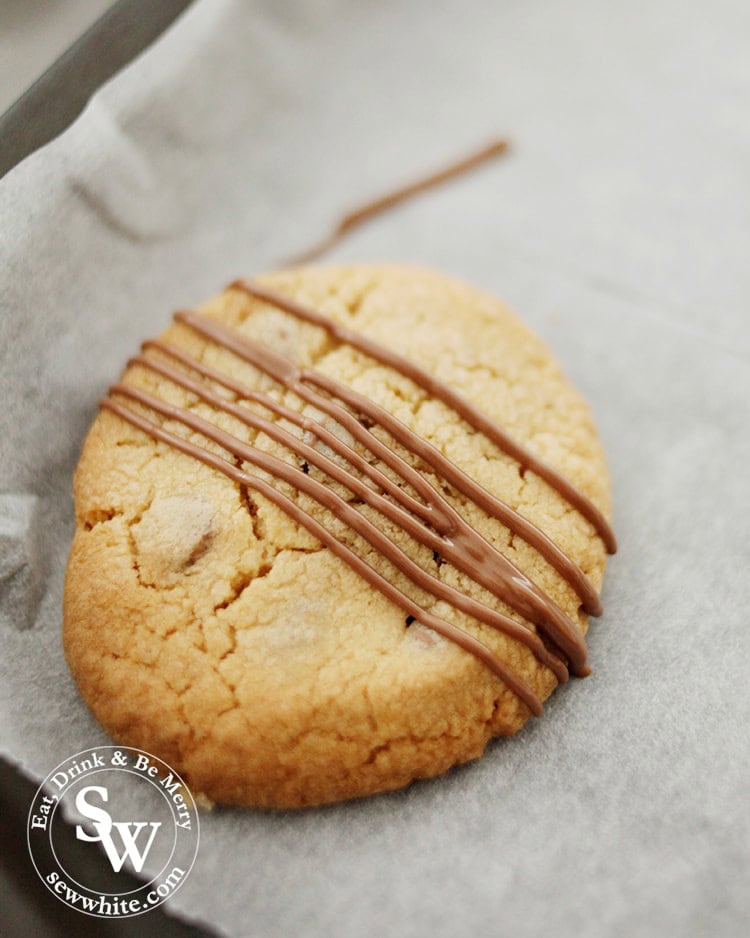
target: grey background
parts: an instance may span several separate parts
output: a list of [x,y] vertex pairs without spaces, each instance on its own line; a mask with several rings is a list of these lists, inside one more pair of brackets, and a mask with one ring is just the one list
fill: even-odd
[[103,90],[70,132],[11,172],[0,184],[0,296],[2,300],[3,498],[4,557],[12,558],[14,588],[3,591],[0,746],[38,777],[71,752],[107,741],[83,708],[65,668],[59,638],[61,580],[71,532],[70,474],[99,395],[139,340],[165,325],[172,309],[197,302],[240,273],[252,274],[314,240],[350,205],[434,166],[499,132],[513,137],[512,155],[363,229],[335,251],[335,259],[418,261],[442,268],[502,295],[549,342],[593,406],[611,462],[620,550],[607,573],[604,616],[589,633],[594,674],[557,692],[543,720],[490,747],[483,760],[403,792],[300,814],[220,811],[204,815],[199,860],[173,905],[235,935],[453,935],[479,932],[514,935],[741,935],[750,907],[748,852],[747,530],[750,507],[748,472],[750,153],[750,7],[733,0],[702,6],[660,0],[649,5],[539,2],[269,3],[199,2],[155,47]]

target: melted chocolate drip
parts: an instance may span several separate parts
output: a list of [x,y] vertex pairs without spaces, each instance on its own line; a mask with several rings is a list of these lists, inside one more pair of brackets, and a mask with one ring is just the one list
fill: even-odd
[[317,258],[334,246],[355,228],[393,207],[433,187],[465,173],[489,160],[504,154],[509,146],[505,140],[495,140],[484,147],[438,171],[371,201],[346,214],[338,223],[331,234],[307,250],[284,262],[282,266],[305,263]]

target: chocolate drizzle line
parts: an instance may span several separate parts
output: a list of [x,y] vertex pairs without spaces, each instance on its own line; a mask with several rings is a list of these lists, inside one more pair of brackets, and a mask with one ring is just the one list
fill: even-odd
[[[594,615],[601,614],[601,605],[595,590],[583,573],[545,534],[504,503],[490,494],[459,469],[431,444],[411,431],[402,423],[378,405],[328,377],[308,369],[300,371],[288,360],[271,362],[264,347],[244,337],[238,339],[236,334],[212,321],[203,320],[188,312],[176,313],[176,318],[229,349],[293,391],[309,403],[323,410],[340,423],[361,443],[369,448],[391,468],[408,481],[427,502],[426,509],[435,527],[438,510],[444,515],[453,511],[441,496],[421,475],[376,438],[349,412],[307,385],[313,385],[344,401],[385,429],[399,442],[429,464],[453,486],[532,545],[563,575],[579,594],[588,613]],[[455,511],[443,534],[455,523]]]
[[[330,476],[363,501],[398,523],[416,539],[437,549],[439,539],[401,508],[391,503],[335,462],[278,425],[260,417],[247,408],[218,395],[206,386],[163,362],[142,356],[130,360],[129,365],[139,365],[161,374],[214,407],[232,415],[247,425],[263,432]],[[567,669],[561,660],[548,651],[537,635],[525,626],[472,599],[426,572],[359,513],[355,529],[419,586],[488,624],[527,644],[561,681],[567,680]],[[367,467],[371,478],[378,483],[389,482],[400,496],[410,497],[352,450],[332,433],[313,421],[307,421],[298,414],[260,393],[254,394],[253,399],[298,425],[308,423],[308,430],[337,449],[341,455],[359,468]],[[144,399],[144,393],[125,385],[117,385],[113,391],[153,407],[152,401]],[[295,485],[315,498],[319,493],[318,484],[309,479],[301,483],[297,475]],[[159,341],[150,345],[173,357],[177,350]],[[193,362],[190,367],[208,377],[212,370]],[[239,386],[241,396],[248,400],[247,391]],[[228,385],[228,378],[217,377],[217,381]],[[244,453],[231,450],[238,457],[245,458]],[[417,502],[413,502],[417,508],[424,508]]]
[[[107,397],[101,403],[102,407],[113,412],[151,436],[217,469],[241,485],[251,487],[288,514],[371,584],[415,619],[472,653],[516,693],[537,717],[543,713],[541,701],[488,647],[469,634],[419,606],[381,575],[293,501],[259,477],[241,470],[221,457],[176,435]],[[286,477],[294,484],[299,476],[308,477],[279,460],[243,444],[243,453],[250,461],[269,472],[278,468],[280,478]],[[345,522],[352,524],[362,515],[324,486],[320,486],[320,498]],[[202,423],[215,441],[224,440],[228,447],[237,447],[237,440],[197,417],[191,417],[192,425],[198,428]],[[187,413],[144,394],[142,400],[151,400],[158,412],[181,421]],[[120,393],[126,385],[112,387],[112,393]]]
[[[431,508],[431,524],[440,534],[436,535],[419,525],[420,539],[530,620],[544,627],[550,637],[568,657],[575,673],[587,673],[585,644],[578,630],[553,601],[532,584],[521,571],[472,529],[429,482],[369,432],[365,430],[368,447],[413,485]],[[315,406],[327,411],[350,431],[357,421],[342,408],[308,387],[310,383],[322,386],[352,407],[367,406],[370,414],[390,432],[399,430],[410,449],[417,450],[422,439],[385,411],[371,409],[373,405],[347,387],[310,369],[301,369],[283,356],[210,319],[189,311],[180,311],[174,318],[242,358]],[[400,516],[391,518],[403,524]]]
[[[477,656],[538,715],[543,711],[539,699],[490,649],[467,633],[418,605],[294,501],[263,479],[202,446],[178,436],[122,402],[123,397],[201,434],[241,461],[267,473],[317,501],[376,549],[385,559],[421,589],[526,645],[562,682],[568,678],[567,663],[577,675],[589,674],[584,637],[559,606],[473,528],[427,479],[366,427],[378,424],[407,449],[421,458],[435,473],[526,540],[575,588],[588,612],[596,615],[602,610],[596,592],[580,569],[540,530],[478,485],[441,453],[382,408],[338,382],[312,369],[300,368],[281,354],[195,312],[178,312],[174,319],[254,366],[301,399],[326,414],[390,468],[416,494],[416,498],[322,424],[234,380],[160,339],[144,343],[144,353],[128,363],[155,372],[204,402],[275,440],[307,465],[315,467],[455,567],[536,625],[542,634],[455,589],[421,567],[377,526],[329,487],[288,462],[255,448],[191,411],[171,405],[133,385],[116,384],[101,405],[155,438],[212,466],[241,485],[254,488],[282,509],[409,615]],[[267,289],[241,281],[232,286],[320,327],[337,339],[392,367],[455,409],[469,424],[504,443],[499,447],[542,476],[535,466],[547,469],[548,481],[590,520],[598,510],[568,482],[517,445],[499,428],[439,381],[398,355]],[[254,412],[246,403],[254,403],[319,440],[368,479],[368,483],[278,423]],[[615,541],[602,517],[605,544]],[[235,396],[234,401],[211,387],[209,381]]]
[[603,541],[608,552],[615,553],[617,548],[614,533],[603,515],[587,497],[552,467],[515,442],[503,429],[484,415],[453,389],[414,363],[358,333],[353,332],[318,313],[260,285],[239,279],[229,286],[264,302],[283,310],[296,318],[318,326],[339,341],[355,348],[383,364],[389,366],[450,407],[472,427],[482,433],[503,451],[517,461],[523,469],[532,471],[545,481],[561,495],[589,521]]
[[509,144],[503,140],[495,140],[480,149],[440,170],[369,202],[346,214],[338,223],[331,234],[309,249],[287,260],[284,265],[306,263],[319,257],[334,246],[355,228],[396,205],[440,184],[465,173],[486,162],[503,154],[507,151]]

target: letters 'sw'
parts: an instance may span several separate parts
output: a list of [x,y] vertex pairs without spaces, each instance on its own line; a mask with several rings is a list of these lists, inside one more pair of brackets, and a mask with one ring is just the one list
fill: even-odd
[[[96,792],[104,803],[108,801],[108,790],[101,786],[88,786],[78,793],[75,800],[77,810],[91,822],[97,833],[93,835],[88,834],[79,823],[76,827],[76,839],[88,842],[101,842],[114,871],[119,872],[128,858],[134,870],[140,873],[146,860],[161,822],[113,822],[108,811],[87,801],[86,797],[89,792]],[[146,828],[150,828],[145,845],[141,850],[138,844],[139,837]],[[113,829],[119,836],[122,847],[121,853],[113,840]]]

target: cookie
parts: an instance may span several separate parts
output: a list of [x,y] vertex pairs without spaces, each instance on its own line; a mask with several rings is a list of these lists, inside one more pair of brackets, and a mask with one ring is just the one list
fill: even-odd
[[67,661],[86,704],[115,741],[154,753],[177,769],[196,793],[222,803],[294,809],[394,789],[480,756],[491,737],[516,733],[569,673],[588,674],[585,640],[589,614],[597,615],[606,553],[613,550],[608,472],[588,406],[563,375],[545,346],[495,298],[438,273],[409,266],[302,267],[234,284],[198,311],[182,311],[160,339],[146,343],[109,394],[86,439],[75,477],[76,530],[66,575],[63,636]]

